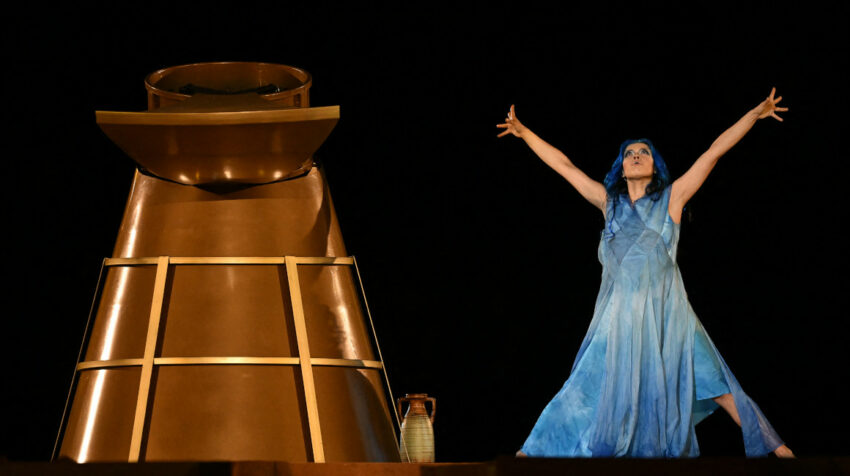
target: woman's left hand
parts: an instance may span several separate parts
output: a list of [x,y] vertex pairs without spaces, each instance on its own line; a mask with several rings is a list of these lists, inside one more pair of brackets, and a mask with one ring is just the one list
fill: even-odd
[[752,111],[758,113],[758,120],[770,116],[781,122],[784,120],[775,113],[788,111],[788,107],[778,107],[777,103],[782,100],[781,96],[774,98],[776,89],[774,86],[771,91],[769,96]]

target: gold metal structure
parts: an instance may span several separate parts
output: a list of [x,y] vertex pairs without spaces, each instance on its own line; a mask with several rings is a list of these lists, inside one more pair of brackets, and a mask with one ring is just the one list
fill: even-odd
[[[76,367],[77,372],[122,367],[142,367],[128,462],[139,462],[147,408],[150,404],[149,391],[154,367],[181,365],[251,365],[300,366],[304,380],[304,395],[307,407],[311,444],[315,462],[325,462],[316,394],[312,370],[314,366],[384,369],[382,361],[329,358],[311,358],[297,273],[297,265],[357,266],[353,257],[169,257],[147,258],[106,258],[103,264],[107,267],[146,266],[156,265],[156,272],[144,358],[138,359],[122,359],[79,362]],[[167,284],[166,279],[169,266],[194,264],[211,265],[285,265],[289,276],[296,276],[288,282],[292,300],[296,326],[296,336],[300,357],[247,357],[243,356],[211,357],[154,357],[163,302]]]
[[[347,256],[325,179],[311,157],[338,121],[339,107],[309,108],[310,75],[296,68],[260,63],[212,63],[161,70],[148,77],[149,112],[97,112],[97,121],[105,133],[139,164],[112,257],[105,259],[55,451],[59,457],[78,461],[398,461],[391,391],[355,260]],[[185,94],[175,91],[188,82],[205,90],[243,91],[273,83],[286,88],[270,94]]]

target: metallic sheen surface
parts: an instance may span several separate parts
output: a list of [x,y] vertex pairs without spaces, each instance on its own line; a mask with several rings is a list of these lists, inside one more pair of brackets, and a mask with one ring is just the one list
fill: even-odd
[[[244,175],[227,177],[215,186],[193,186],[156,176],[152,168],[136,172],[85,351],[61,445],[59,457],[79,461],[128,461],[135,416],[142,414],[139,461],[322,461],[314,452],[307,416],[309,408],[317,408],[324,461],[398,461],[399,456],[383,385],[380,359],[376,360],[349,257],[330,264],[319,260],[298,261],[297,270],[304,321],[303,337],[296,336],[291,283],[283,257],[343,257],[347,255],[327,186],[320,169],[312,166],[312,154],[330,130],[319,140],[297,127],[310,119],[269,123],[291,138],[291,148],[303,151],[308,165],[300,176],[277,182],[245,185],[244,181],[266,182],[260,171],[261,154],[249,154],[232,157]],[[168,264],[158,328],[151,325],[158,257],[176,257]],[[235,145],[258,140],[256,125],[223,124],[218,135]],[[135,160],[146,141],[166,143],[171,129],[157,126],[157,132],[128,130],[125,134],[141,148],[125,147]],[[298,357],[299,338],[316,365],[311,365],[315,397],[305,394],[305,376],[292,359]],[[214,140],[201,126],[182,125],[185,143]],[[182,146],[166,157],[177,169],[195,160]],[[216,261],[214,257],[252,257],[250,265]],[[153,367],[148,380],[142,372],[142,360]],[[141,394],[148,407],[140,413],[136,403]],[[231,97],[222,103],[232,112],[237,109]],[[249,108],[256,102],[256,95],[245,100]],[[148,132],[167,136],[152,141]],[[149,384],[149,397],[140,391]]]
[[[274,109],[250,111],[221,111],[213,104],[202,107],[174,112],[166,112],[178,106],[149,112],[122,112],[98,111],[96,115],[98,124],[111,140],[153,175],[184,184],[267,183],[302,174],[308,171],[312,165],[312,155],[328,136],[339,118],[339,107]],[[253,100],[260,101],[255,94]]]
[[136,402],[140,378],[141,367],[125,367],[109,369],[93,370],[80,372],[73,405],[68,420],[68,428],[75,431],[67,431],[62,442],[61,454],[80,463],[88,462],[127,461],[128,457]]

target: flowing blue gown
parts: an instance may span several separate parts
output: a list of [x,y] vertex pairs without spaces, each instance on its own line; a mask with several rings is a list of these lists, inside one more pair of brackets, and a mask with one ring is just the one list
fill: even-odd
[[676,258],[680,226],[672,221],[667,209],[671,190],[668,186],[658,197],[646,196],[632,204],[627,194],[608,200],[605,226],[597,253],[603,266],[602,282],[591,323],[575,360],[568,380],[543,411],[520,451],[531,457],[696,457],[699,452],[694,426],[718,407],[711,398],[727,393],[732,393],[741,422],[746,456],[763,456],[784,444],[758,407],[744,392],[715,347],[689,304]]

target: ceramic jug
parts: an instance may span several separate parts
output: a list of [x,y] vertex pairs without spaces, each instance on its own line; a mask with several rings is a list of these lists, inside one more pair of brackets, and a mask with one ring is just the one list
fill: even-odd
[[[409,407],[401,423],[400,440],[399,446],[402,462],[434,462],[435,451],[434,446],[433,426],[436,404],[435,398],[429,397],[425,394],[406,394],[404,398],[399,398],[397,403],[399,414],[402,414],[403,403],[408,402]],[[431,411],[429,415],[425,404],[431,401]]]

